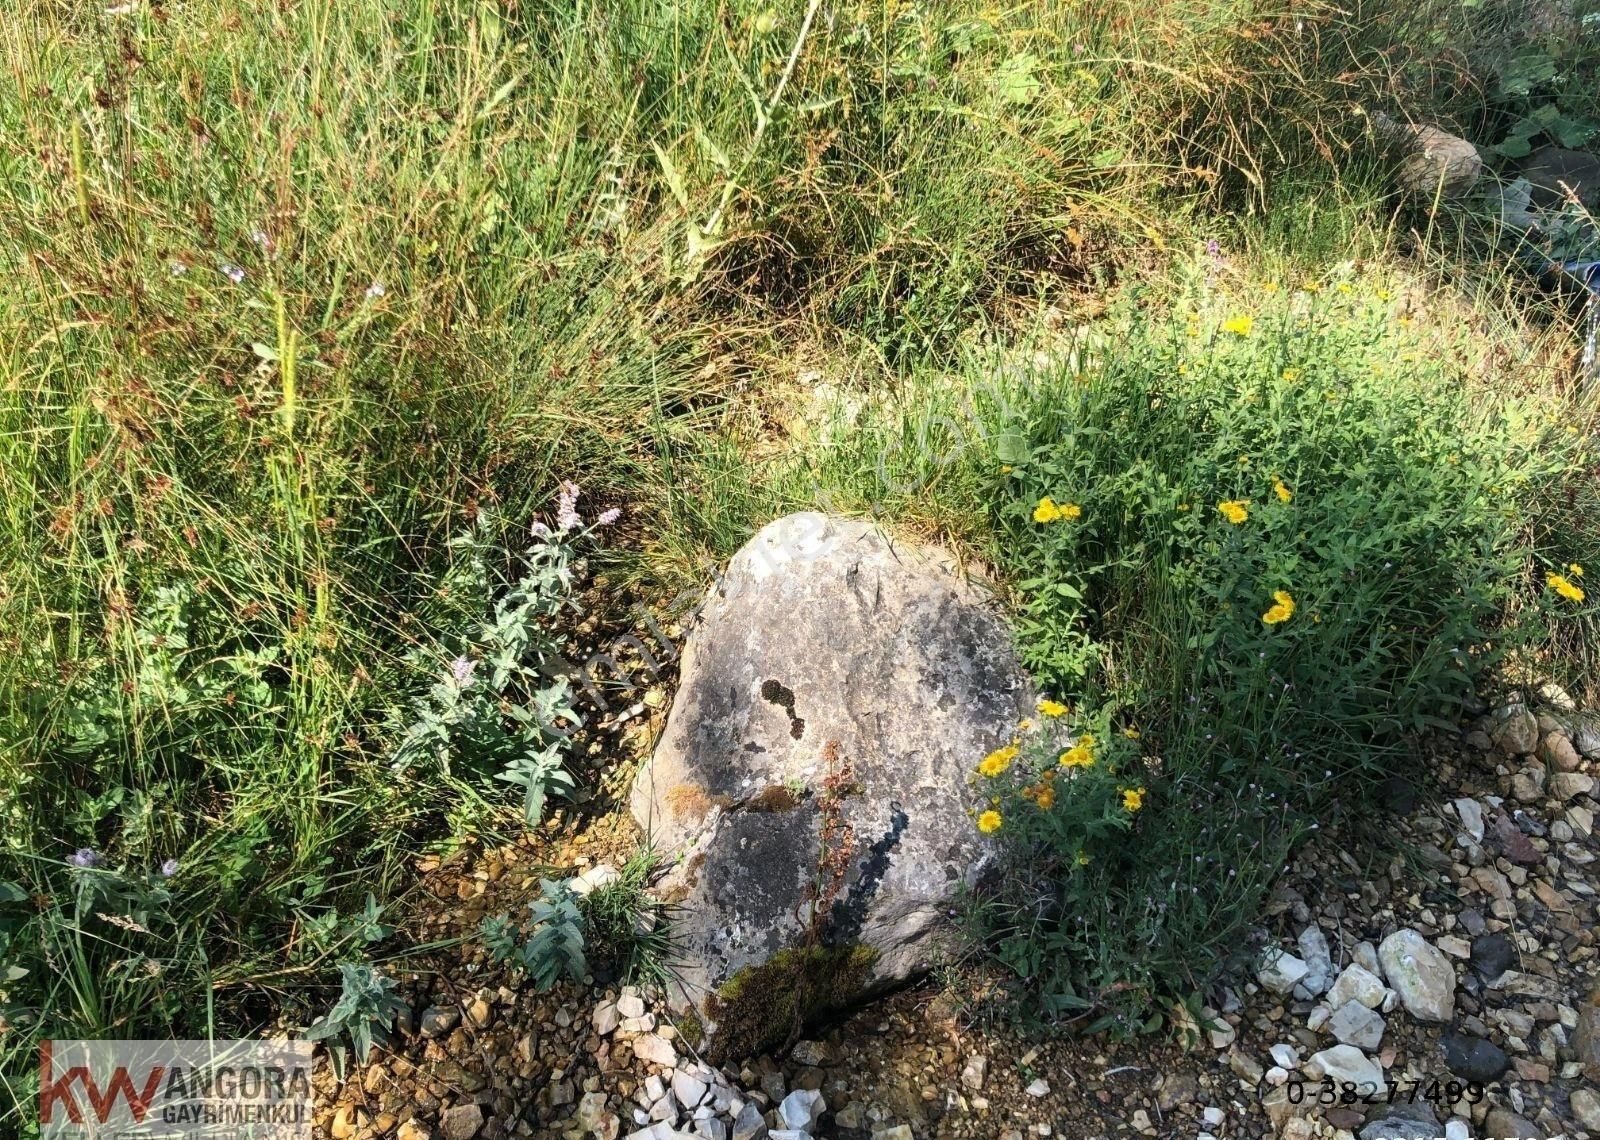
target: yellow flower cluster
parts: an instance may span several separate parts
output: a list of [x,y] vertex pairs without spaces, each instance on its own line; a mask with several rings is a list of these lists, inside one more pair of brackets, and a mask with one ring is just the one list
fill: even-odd
[[1253,329],[1253,317],[1245,315],[1228,318],[1223,324],[1223,329],[1240,337],[1246,337],[1250,335]]
[[1058,762],[1062,768],[1090,767],[1095,763],[1094,749],[1096,742],[1091,734],[1085,733],[1077,738],[1072,747],[1061,754]]
[[1280,624],[1289,620],[1295,612],[1295,601],[1287,591],[1279,590],[1273,593],[1274,604],[1262,615],[1262,622],[1268,625]]
[[1281,502],[1286,503],[1290,502],[1293,496],[1291,491],[1283,482],[1280,478],[1275,478],[1274,483],[1274,493]]
[[1019,745],[1014,742],[988,754],[980,763],[977,770],[980,775],[990,778],[997,777],[1007,771],[1020,751]]
[[1040,500],[1033,512],[1033,519],[1036,523],[1045,524],[1061,520],[1073,521],[1082,516],[1081,506],[1071,503],[1056,504],[1051,497],[1047,496]]
[[1137,812],[1142,806],[1146,790],[1142,786],[1137,788],[1121,789],[1123,807],[1130,812]]
[[1219,503],[1217,508],[1229,522],[1236,525],[1241,524],[1248,519],[1248,500],[1228,500]]
[[1069,710],[1067,705],[1041,696],[1036,703],[1036,711],[1044,716],[1053,718],[1065,715]]
[[1547,585],[1563,597],[1571,601],[1581,603],[1585,598],[1585,592],[1568,577],[1557,572],[1548,572],[1547,577]]

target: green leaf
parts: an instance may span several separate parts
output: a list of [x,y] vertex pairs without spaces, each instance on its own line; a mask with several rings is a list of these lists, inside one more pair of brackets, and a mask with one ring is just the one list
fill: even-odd
[[1000,434],[996,442],[996,449],[998,457],[1002,463],[1013,465],[1025,463],[1029,459],[1030,453],[1027,441],[1022,435],[1012,432]]
[[1526,138],[1511,136],[1490,148],[1507,158],[1524,158],[1532,152],[1532,146]]
[[1042,83],[1033,75],[1040,62],[1037,56],[1030,53],[1021,53],[1004,60],[995,72],[993,83],[996,94],[1005,102],[1018,105],[1030,103],[1042,89]]
[[16,884],[8,881],[0,881],[0,903],[13,903],[26,901],[29,897],[26,891]]

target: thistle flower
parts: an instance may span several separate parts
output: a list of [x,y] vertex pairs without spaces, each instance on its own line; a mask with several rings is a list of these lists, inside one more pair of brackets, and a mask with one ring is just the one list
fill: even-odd
[[600,514],[597,519],[597,524],[603,526],[611,525],[619,519],[622,512],[620,508],[610,508]]
[[90,868],[101,864],[101,856],[93,849],[85,847],[79,849],[67,858],[67,862],[73,866],[81,868]]
[[169,858],[161,863],[159,870],[162,877],[170,879],[177,874],[180,868],[180,864],[178,860],[174,858]]
[[452,661],[450,668],[452,676],[458,687],[464,689],[470,687],[474,681],[474,673],[477,662],[463,654]]

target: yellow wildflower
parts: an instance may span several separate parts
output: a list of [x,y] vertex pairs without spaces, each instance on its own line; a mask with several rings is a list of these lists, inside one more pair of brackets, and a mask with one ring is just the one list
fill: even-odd
[[1218,503],[1217,509],[1233,524],[1241,524],[1248,519],[1248,500],[1229,500]]
[[1285,591],[1280,590],[1273,593],[1274,603],[1262,616],[1262,622],[1269,625],[1278,624],[1288,621],[1295,612],[1295,603],[1291,595]]
[[1023,732],[1030,732],[1035,726],[1035,721],[1030,717],[1024,717],[1019,723],[1019,730]]
[[1075,857],[1075,861],[1076,865],[1081,866],[1086,865],[1090,862],[1090,858],[1086,852],[1080,850]]
[[1069,710],[1068,705],[1041,696],[1036,703],[1036,711],[1046,717],[1058,717],[1066,714]]
[[1576,577],[1582,577],[1584,574],[1584,569],[1580,564],[1574,563],[1568,565],[1568,572]]
[[1093,736],[1089,734],[1084,734],[1075,741],[1073,746],[1061,754],[1058,762],[1062,768],[1090,767],[1095,763],[1094,750],[1095,741]]
[[1019,747],[1015,742],[992,752],[981,761],[978,767],[979,774],[992,779],[1006,772],[1019,753]]
[[1337,291],[1343,294],[1348,294],[1352,292],[1352,286],[1347,282],[1340,282],[1337,286]]
[[1299,379],[1302,373],[1300,369],[1292,368],[1285,368],[1282,373],[1282,380],[1292,383]]
[[1053,807],[1056,793],[1054,787],[1048,783],[1043,783],[1035,787],[1035,794],[1031,798],[1040,810],[1047,811]]
[[1250,335],[1253,329],[1253,317],[1245,315],[1228,318],[1223,324],[1223,329],[1240,337],[1246,337]]
[[978,816],[977,823],[978,830],[984,834],[990,834],[1000,829],[1003,820],[1000,812],[991,809],[985,811]]
[[1143,787],[1138,788],[1122,789],[1121,794],[1123,807],[1130,812],[1136,812],[1142,807],[1145,791]]
[[1551,571],[1547,576],[1547,585],[1563,597],[1574,602],[1583,602],[1585,597],[1584,591],[1565,576]]
[[1081,507],[1072,503],[1056,504],[1050,496],[1042,498],[1033,513],[1033,518],[1036,523],[1045,524],[1064,519],[1070,521],[1078,519],[1082,513]]
[[1010,465],[1002,465],[1001,470],[1001,474],[1009,474],[1013,472],[1013,467]]
[[1142,733],[1136,728],[1131,726],[1123,730],[1123,735],[1130,740],[1140,740]]
[[1319,293],[1322,287],[1319,282],[1311,281],[1306,281],[1301,284],[1302,291],[1313,295]]
[[1180,512],[1187,512],[1191,509],[1189,503],[1179,503],[1176,509]]
[[1293,496],[1291,491],[1283,482],[1280,478],[1275,478],[1274,483],[1274,493],[1281,502],[1286,503],[1290,502]]

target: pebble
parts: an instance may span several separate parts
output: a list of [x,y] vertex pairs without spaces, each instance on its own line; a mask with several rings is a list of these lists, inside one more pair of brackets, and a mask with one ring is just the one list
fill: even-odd
[[1280,1043],[1272,1046],[1269,1052],[1275,1064],[1287,1070],[1291,1070],[1297,1067],[1299,1063],[1299,1053],[1293,1046],[1286,1043]]
[[1314,1054],[1307,1061],[1304,1071],[1315,1080],[1321,1080],[1324,1076],[1332,1078],[1337,1084],[1352,1082],[1358,1087],[1371,1086],[1379,1096],[1387,1092],[1387,1083],[1379,1066],[1356,1047],[1341,1044]]
[[1263,959],[1257,970],[1257,980],[1263,987],[1280,996],[1287,995],[1304,979],[1309,971],[1307,963],[1299,957],[1280,950],[1271,950]]
[[821,1093],[813,1090],[797,1089],[784,1098],[778,1108],[778,1117],[785,1128],[800,1131],[809,1131],[814,1128],[826,1108],[825,1102]]
[[671,1086],[674,1094],[679,1103],[686,1109],[693,1109],[703,1101],[708,1091],[708,1085],[698,1078],[682,1070],[678,1070],[672,1075]]
[[603,1001],[594,1008],[591,1021],[595,1033],[603,1037],[608,1036],[617,1030],[620,1023],[620,1014],[616,1003],[611,1001]]
[[1371,1009],[1353,1000],[1335,1010],[1327,1023],[1327,1029],[1341,1044],[1350,1045],[1368,1051],[1379,1048],[1386,1028],[1383,1018]]
[[987,1058],[980,1055],[975,1055],[968,1058],[960,1075],[961,1082],[966,1087],[975,1091],[981,1091],[984,1087],[987,1065]]
[[1379,946],[1379,957],[1389,982],[1410,1014],[1421,1021],[1449,1022],[1453,1016],[1455,1003],[1455,972],[1447,958],[1414,929],[1406,928],[1387,936]]
[[1029,1095],[1036,1098],[1041,1098],[1047,1096],[1050,1092],[1050,1086],[1048,1082],[1042,1078],[1036,1078],[1026,1087],[1025,1092]]
[[450,1032],[459,1024],[461,1015],[459,1008],[435,1006],[424,1010],[419,1023],[420,1031],[424,1037],[435,1038],[444,1036]]
[[649,1034],[636,1038],[633,1042],[633,1050],[636,1056],[648,1062],[660,1065],[664,1068],[675,1068],[678,1060],[676,1050],[669,1041],[656,1034]]
[[1324,993],[1333,980],[1333,965],[1327,938],[1320,927],[1314,925],[1306,928],[1298,935],[1297,944],[1302,959],[1307,967],[1307,972],[1299,982],[1295,991],[1298,997],[1316,997]]
[[440,1128],[445,1140],[471,1140],[482,1126],[484,1118],[482,1109],[477,1103],[470,1102],[450,1108],[442,1113],[440,1119]]
[[1378,976],[1361,965],[1352,963],[1340,974],[1327,994],[1327,1001],[1330,1008],[1337,1008],[1351,1002],[1356,1002],[1370,1009],[1377,1009],[1383,1004],[1388,992],[1387,988]]
[[1510,1057],[1500,1047],[1483,1038],[1465,1034],[1447,1032],[1441,1040],[1445,1062],[1452,1073],[1466,1080],[1487,1083],[1498,1079],[1510,1066]]

